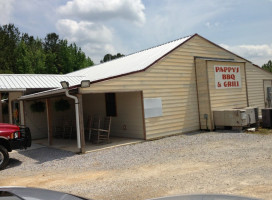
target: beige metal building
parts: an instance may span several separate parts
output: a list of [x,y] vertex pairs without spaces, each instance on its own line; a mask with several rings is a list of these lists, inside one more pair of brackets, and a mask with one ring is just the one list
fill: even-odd
[[[212,111],[219,108],[237,108],[249,106],[256,106],[263,109],[266,105],[266,88],[272,85],[272,74],[263,70],[249,61],[215,44],[199,35],[196,34],[108,62],[71,73],[66,76],[84,76],[83,80],[89,80],[91,84],[86,88],[80,87],[80,83],[69,88],[70,92],[78,97],[80,106],[79,116],[81,125],[81,137],[84,137],[84,128],[87,122],[88,116],[98,114],[106,117],[109,107],[114,107],[116,111],[112,118],[112,131],[111,135],[143,139],[149,139],[203,129],[214,129]],[[65,118],[75,120],[75,111],[73,105],[69,111],[59,113],[54,110],[54,101],[65,97],[65,89],[56,89],[20,97],[23,102],[31,102],[39,100],[46,102],[47,108],[44,113],[40,113],[43,117],[33,117],[25,121],[26,125],[30,127],[42,120],[47,129],[43,136],[48,135],[49,141],[53,134],[54,125]],[[74,100],[69,99],[72,105]]]

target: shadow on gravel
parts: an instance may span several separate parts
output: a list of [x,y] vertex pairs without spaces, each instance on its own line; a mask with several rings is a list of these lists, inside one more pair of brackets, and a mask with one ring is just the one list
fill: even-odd
[[20,154],[35,160],[38,161],[35,163],[40,164],[55,160],[62,160],[68,157],[71,157],[77,154],[67,151],[61,150],[48,147],[42,147],[44,148],[40,148],[31,150],[22,151],[18,152]]
[[217,129],[212,132],[214,133],[222,133],[233,134],[242,133],[246,133],[244,131],[236,130],[227,130]]
[[207,133],[220,134],[224,133],[229,134],[230,134],[244,133],[244,131],[234,130],[230,130],[216,129],[218,130],[210,131],[200,131],[194,132],[184,133],[181,135],[190,136],[199,135]]
[[183,133],[182,135],[190,136],[202,134],[208,132],[206,131],[199,131],[195,132]]
[[22,162],[20,160],[12,158],[9,159],[9,163],[7,167],[7,168],[11,168],[16,167],[22,164]]

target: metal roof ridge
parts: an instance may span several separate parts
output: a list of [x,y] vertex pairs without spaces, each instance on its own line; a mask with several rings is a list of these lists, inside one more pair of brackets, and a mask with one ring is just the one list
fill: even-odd
[[135,52],[127,55],[125,57],[135,54],[150,50],[151,49],[159,47],[167,44],[175,42],[179,40],[181,40],[186,38],[190,39],[189,38],[193,36],[194,35],[190,35],[180,38],[170,41],[166,42],[162,44],[151,47],[146,49]]
[[156,48],[157,48],[164,45],[175,42],[179,40],[185,39],[186,38],[190,39],[192,37],[196,35],[197,34],[192,34],[194,35],[190,35],[183,37],[170,41],[166,42],[162,44],[158,45],[142,50],[136,52],[120,57],[113,60],[102,63],[99,63],[95,65],[89,66],[85,68],[83,68],[73,72],[71,72],[65,75],[69,75],[75,72],[78,72],[82,70],[86,70],[87,68],[96,67],[102,65],[106,63],[115,62],[119,60],[119,59],[123,59],[136,54],[146,51]]

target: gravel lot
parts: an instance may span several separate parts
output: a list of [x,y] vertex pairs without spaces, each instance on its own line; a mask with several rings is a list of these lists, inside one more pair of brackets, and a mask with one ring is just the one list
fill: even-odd
[[144,142],[139,144],[123,146],[80,155],[69,152],[46,147],[18,152],[10,153],[11,160],[7,169],[0,172],[0,185],[16,185],[46,188],[71,193],[89,198],[98,199],[144,199],[170,195],[185,194],[214,193],[240,195],[265,199],[272,199],[272,135],[249,134],[243,133],[213,132],[203,133],[195,133],[169,137],[158,140]]

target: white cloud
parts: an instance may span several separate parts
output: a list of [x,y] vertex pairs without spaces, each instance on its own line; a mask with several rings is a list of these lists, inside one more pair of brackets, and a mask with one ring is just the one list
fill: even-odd
[[[112,25],[110,20],[123,19],[123,20],[118,22],[125,23],[125,26],[131,26],[131,24],[142,25],[146,22],[144,11],[145,8],[141,0],[99,0],[95,1],[91,0],[70,0],[64,5],[60,6],[56,9],[60,19],[56,22],[56,27],[59,33],[70,42],[75,42],[78,46],[82,47],[82,50],[95,61],[95,63],[99,62],[105,54],[109,53],[113,54],[117,53],[113,45],[115,43],[116,45],[117,36],[113,36],[113,33],[116,32],[116,28],[113,23]],[[109,28],[110,25],[113,28]]]
[[10,23],[11,14],[13,10],[13,6],[14,0],[1,0],[0,3],[0,24],[2,25]]
[[218,22],[213,22],[215,23],[210,22],[206,22],[205,25],[205,26],[209,28],[217,27],[221,24]]
[[145,22],[145,17],[144,10],[145,8],[141,0],[101,0],[97,1],[87,0],[72,0],[65,3],[67,4],[58,8],[58,13],[65,17],[74,18],[81,20],[88,21],[103,21],[116,18],[119,18],[135,22],[135,23],[142,24]]
[[231,46],[223,44],[221,44],[222,47],[227,49],[236,54],[241,56],[251,61],[256,64],[260,65],[260,66],[268,62],[268,60],[272,60],[272,44],[270,45],[265,44],[263,45],[243,45]]
[[62,19],[57,22],[56,27],[61,36],[65,38],[70,42],[74,42],[81,47],[84,52],[94,60],[96,64],[101,60],[102,56],[108,53],[116,53],[116,52],[112,44],[113,36],[112,31],[106,27],[106,26],[85,21],[77,22],[73,20],[66,19]]
[[75,22],[77,21],[66,19],[62,19],[57,22],[57,28],[60,33],[65,35],[70,40],[68,41],[75,42],[84,43],[89,41],[90,42],[110,42],[112,39],[112,34],[110,30],[106,26],[85,21]]

